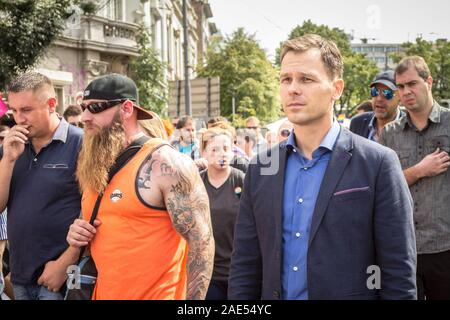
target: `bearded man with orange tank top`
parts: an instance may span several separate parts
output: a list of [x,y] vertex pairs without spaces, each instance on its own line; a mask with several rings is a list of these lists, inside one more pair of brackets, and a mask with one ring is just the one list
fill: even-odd
[[[84,91],[82,120],[85,128],[85,140],[78,161],[77,176],[82,192],[82,219],[78,219],[71,225],[67,238],[70,245],[77,248],[90,245],[90,250],[98,271],[97,281],[93,296],[94,300],[131,300],[204,299],[212,273],[214,254],[214,243],[212,232],[208,197],[195,164],[191,159],[182,155],[160,139],[150,139],[143,146],[108,183],[108,173],[120,153],[129,145],[144,135],[138,120],[150,119],[153,115],[138,105],[138,93],[135,83],[129,78],[115,73],[94,79]],[[94,225],[90,225],[89,220],[99,193],[103,195]]]

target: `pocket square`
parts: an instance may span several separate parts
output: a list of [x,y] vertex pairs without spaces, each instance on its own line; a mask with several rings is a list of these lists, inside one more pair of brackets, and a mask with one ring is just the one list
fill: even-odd
[[68,169],[68,165],[66,164],[44,164],[43,167],[45,169]]
[[334,196],[337,196],[347,194],[359,192],[363,192],[371,190],[369,186],[366,187],[358,188],[353,188],[344,190],[334,193]]

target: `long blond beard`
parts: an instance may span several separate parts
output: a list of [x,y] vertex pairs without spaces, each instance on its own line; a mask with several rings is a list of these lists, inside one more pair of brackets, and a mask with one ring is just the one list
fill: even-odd
[[97,132],[85,134],[81,150],[78,159],[76,175],[82,192],[89,191],[100,193],[104,191],[108,183],[108,173],[115,162],[116,158],[124,148],[125,138],[125,131],[118,115],[115,116],[111,124],[105,127],[101,128]]

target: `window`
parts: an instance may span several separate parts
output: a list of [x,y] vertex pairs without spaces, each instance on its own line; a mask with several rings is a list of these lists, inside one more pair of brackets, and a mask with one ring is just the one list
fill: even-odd
[[111,20],[124,21],[124,17],[123,13],[124,9],[124,1],[122,0],[107,0],[105,4],[104,2],[103,8],[99,13],[103,16]]

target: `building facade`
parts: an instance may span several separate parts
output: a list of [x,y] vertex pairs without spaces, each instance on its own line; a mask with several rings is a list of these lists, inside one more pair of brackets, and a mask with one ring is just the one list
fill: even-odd
[[393,53],[401,53],[403,50],[400,44],[378,44],[362,43],[357,44],[351,44],[352,51],[357,53],[361,53],[365,55],[369,59],[375,62],[380,71],[383,70],[394,69],[396,65],[389,55]]
[[[68,105],[76,103],[77,97],[90,81],[100,75],[111,73],[129,74],[129,59],[139,56],[136,39],[141,24],[151,33],[151,44],[167,67],[166,72],[167,81],[184,79],[182,0],[105,0],[96,2],[95,10],[90,14],[84,14],[79,8],[75,8],[63,34],[49,49],[38,65],[37,70],[47,75],[53,82],[57,91],[59,104],[58,110],[61,114]],[[189,42],[189,67],[194,71],[197,65],[202,62],[211,35],[217,31],[215,25],[211,22],[212,12],[208,1],[188,0]],[[196,74],[191,71],[191,78],[195,78]]]

